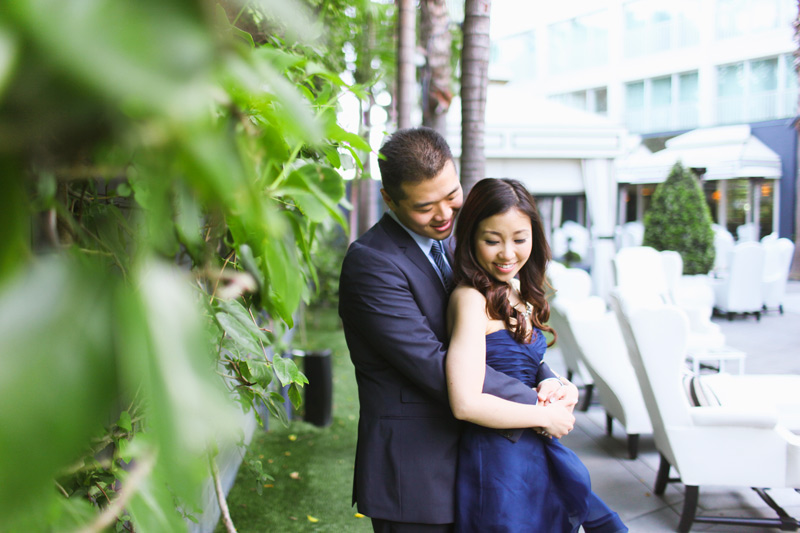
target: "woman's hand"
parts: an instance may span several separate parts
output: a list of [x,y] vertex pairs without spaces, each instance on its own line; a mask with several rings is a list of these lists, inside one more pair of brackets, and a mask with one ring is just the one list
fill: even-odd
[[568,406],[566,401],[559,400],[550,403],[542,409],[547,413],[548,424],[542,427],[540,433],[546,436],[560,438],[569,433],[574,427],[575,418],[572,413],[572,409]]
[[545,406],[555,401],[563,401],[571,413],[579,399],[579,389],[573,384],[562,377],[558,379],[549,379],[542,382],[538,389],[539,401]]

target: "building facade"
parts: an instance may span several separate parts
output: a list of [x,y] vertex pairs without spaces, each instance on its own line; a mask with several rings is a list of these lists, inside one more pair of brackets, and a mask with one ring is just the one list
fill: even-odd
[[[493,6],[493,20],[491,78],[535,87],[536,95],[607,117],[643,139],[643,143],[653,151],[663,148],[666,140],[693,129],[742,124],[749,124],[752,134],[781,157],[782,178],[768,182],[744,179],[703,182],[713,214],[721,191],[728,200],[724,219],[729,229],[756,218],[763,234],[775,232],[784,237],[794,237],[797,172],[797,134],[794,123],[798,105],[798,77],[794,67],[795,42],[793,24],[797,16],[797,2],[790,0],[573,0],[545,10],[542,2],[497,2]],[[638,190],[630,191],[628,208],[621,206],[621,221],[635,219],[652,188],[637,184]]]

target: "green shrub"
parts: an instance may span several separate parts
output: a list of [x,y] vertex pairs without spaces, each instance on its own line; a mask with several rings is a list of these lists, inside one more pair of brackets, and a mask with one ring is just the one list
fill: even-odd
[[673,167],[666,181],[656,187],[651,203],[645,215],[644,223],[645,227],[643,245],[652,247],[658,250],[672,250],[680,253],[683,261],[683,273],[689,275],[709,273],[713,265],[715,254],[711,215],[698,180],[678,162]]

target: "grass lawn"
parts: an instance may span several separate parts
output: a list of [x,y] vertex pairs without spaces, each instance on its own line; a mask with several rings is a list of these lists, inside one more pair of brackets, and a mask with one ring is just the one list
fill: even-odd
[[[296,336],[294,347],[309,351],[331,349],[333,366],[333,424],[325,429],[303,422],[298,414],[288,428],[271,419],[268,431],[257,430],[249,447],[235,484],[227,498],[233,521],[239,532],[372,532],[370,518],[356,516],[356,509],[351,506],[353,467],[358,421],[358,398],[353,368],[350,361],[339,319],[335,309],[305,310],[305,324]],[[262,461],[264,472],[275,479],[264,484],[262,496],[257,493],[255,477],[244,463],[255,458]],[[224,533],[222,525],[218,524],[215,532]]]

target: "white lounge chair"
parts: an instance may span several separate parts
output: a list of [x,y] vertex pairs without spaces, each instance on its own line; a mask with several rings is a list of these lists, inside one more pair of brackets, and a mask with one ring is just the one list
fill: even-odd
[[[662,495],[668,482],[681,481],[685,487],[685,498],[678,531],[687,533],[694,522],[762,526],[786,529],[800,527],[800,521],[789,516],[769,495],[766,488],[800,488],[800,438],[778,423],[778,414],[764,410],[758,403],[748,407],[691,407],[683,390],[682,377],[689,327],[685,313],[675,306],[666,305],[655,308],[631,309],[629,322],[621,325],[652,423],[655,444],[661,458],[653,492]],[[700,486],[708,485],[750,487],[778,513],[778,518],[711,516],[697,516]],[[681,479],[669,479],[670,468],[675,468]]]

